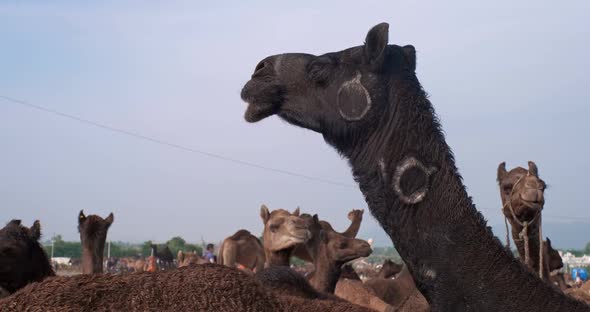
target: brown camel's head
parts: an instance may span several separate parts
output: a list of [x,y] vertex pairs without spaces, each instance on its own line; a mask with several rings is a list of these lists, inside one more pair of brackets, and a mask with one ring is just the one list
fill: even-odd
[[350,211],[347,216],[350,221],[362,221],[364,210],[354,209]]
[[41,229],[39,221],[35,221],[33,225],[29,228],[22,225],[20,220],[11,220],[4,228],[0,229],[0,293],[5,295],[13,293],[17,290],[34,281],[40,281],[45,277],[54,275],[48,257],[38,241],[41,235]]
[[381,268],[378,273],[378,277],[383,278],[389,278],[393,277],[400,272],[403,268],[403,264],[398,264],[388,259],[389,260],[385,260]]
[[521,222],[526,221],[531,221],[543,207],[544,203],[544,193],[546,186],[545,182],[539,177],[537,165],[533,162],[529,160],[528,164],[529,166],[528,170],[521,167],[517,167],[509,171],[506,170],[506,166],[503,161],[498,168],[497,178],[500,188],[501,197],[504,208],[504,212],[507,217],[511,218],[511,214],[509,210],[511,205],[515,215]]
[[261,205],[260,215],[264,225],[263,238],[264,248],[272,252],[275,252],[292,248],[297,244],[304,243],[310,238],[310,232],[308,229],[308,223],[300,217],[300,212],[298,207],[292,214],[283,209],[277,209],[271,212],[266,205]]
[[548,266],[549,271],[552,271],[560,269],[563,267],[563,261],[558,251],[552,248],[551,244],[551,240],[547,237],[545,243],[544,241],[545,254],[547,258]]
[[354,238],[350,238],[338,233],[331,229],[323,226],[317,215],[314,215],[309,221],[312,237],[306,244],[311,256],[314,261],[327,261],[334,264],[339,267],[345,263],[361,257],[368,257],[372,252],[370,245],[364,240]]
[[82,209],[79,213],[78,222],[78,229],[80,234],[81,240],[83,246],[90,246],[94,248],[98,248],[103,249],[108,230],[112,224],[114,220],[114,216],[112,212],[105,218],[95,215],[86,216]]

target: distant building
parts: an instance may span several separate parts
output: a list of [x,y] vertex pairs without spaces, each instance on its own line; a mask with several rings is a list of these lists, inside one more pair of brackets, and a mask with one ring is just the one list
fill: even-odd
[[562,258],[563,264],[564,262],[564,266],[568,271],[570,268],[579,267],[590,267],[590,256],[588,255],[584,255],[580,257],[576,257],[576,256],[569,252],[565,252],[559,251],[559,253]]

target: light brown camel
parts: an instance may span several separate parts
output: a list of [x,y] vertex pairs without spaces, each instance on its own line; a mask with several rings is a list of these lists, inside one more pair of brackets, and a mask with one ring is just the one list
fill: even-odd
[[259,271],[264,268],[265,260],[265,255],[264,248],[258,238],[250,233],[249,231],[243,229],[237,231],[237,232],[223,241],[219,249],[217,263],[233,267],[240,263],[242,265],[247,269],[251,271]]
[[177,254],[177,266],[178,268],[187,266],[195,264],[204,264],[208,262],[195,252],[191,252],[185,253],[181,250],[179,250]]
[[[340,234],[346,237],[352,238],[356,238],[362,222],[364,210],[352,209],[347,215],[348,219],[352,222],[349,226],[345,231]],[[312,258],[309,254],[307,248],[304,244],[300,244],[295,247],[292,255],[298,258],[308,262],[313,262]],[[330,229],[335,232],[332,226],[329,222],[323,220],[319,220],[324,228]]]
[[43,280],[47,277],[55,275],[48,257],[39,242],[41,235],[41,227],[38,220],[29,228],[22,225],[20,220],[11,220],[4,228],[0,229],[0,298],[7,296],[26,286],[29,283]]
[[103,273],[103,260],[104,248],[108,230],[115,219],[111,212],[106,219],[104,219],[96,215],[85,216],[83,210],[80,210],[78,218],[78,228],[80,235],[82,250],[82,274]]
[[297,244],[305,243],[310,238],[310,234],[307,222],[300,217],[300,212],[298,207],[292,214],[283,209],[277,209],[270,212],[267,206],[261,205],[260,215],[264,225],[263,236],[263,244],[265,255],[267,265],[289,266],[291,254]]
[[289,53],[266,57],[257,65],[251,78],[242,89],[241,98],[248,103],[245,115],[246,121],[255,122],[276,114],[289,123],[317,132],[347,160],[373,215],[387,232],[406,264],[418,288],[428,301],[433,311],[590,311],[589,307],[566,296],[531,273],[504,248],[473,204],[465,189],[433,108],[415,75],[416,61],[414,46],[388,45],[388,24],[383,23],[371,28],[363,45],[320,56],[300,53]]
[[[544,192],[546,185],[544,181],[539,178],[538,169],[534,162],[528,161],[528,170],[521,167],[517,167],[509,171],[506,170],[506,165],[503,161],[498,167],[497,178],[500,189],[501,198],[503,207],[502,211],[506,219],[511,225],[512,236],[518,251],[521,261],[527,265],[533,272],[539,273],[539,252],[540,244],[539,227],[541,220],[541,211],[544,205]],[[549,279],[549,273],[544,267],[543,272],[543,279]],[[528,229],[523,228],[526,223]],[[528,245],[528,251],[525,249],[527,243]]]

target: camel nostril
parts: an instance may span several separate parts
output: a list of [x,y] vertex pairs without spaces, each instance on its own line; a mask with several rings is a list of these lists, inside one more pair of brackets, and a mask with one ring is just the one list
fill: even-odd
[[263,70],[269,66],[265,61],[262,61],[258,63],[256,67],[253,75],[252,75],[253,77],[260,74]]

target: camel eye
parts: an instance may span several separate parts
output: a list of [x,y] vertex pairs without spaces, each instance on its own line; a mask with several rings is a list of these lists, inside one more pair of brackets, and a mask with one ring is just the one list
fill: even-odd
[[278,230],[279,226],[280,225],[275,224],[271,224],[269,227],[270,231],[274,233],[275,232]]
[[512,185],[505,185],[503,188],[504,193],[508,194],[511,193],[512,189]]
[[339,247],[340,249],[344,249],[347,248],[347,243],[345,242],[341,242]]

